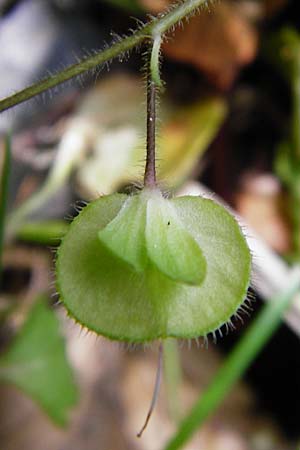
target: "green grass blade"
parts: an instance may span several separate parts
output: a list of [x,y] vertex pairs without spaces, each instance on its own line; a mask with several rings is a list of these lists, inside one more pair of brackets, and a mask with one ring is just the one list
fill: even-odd
[[2,256],[3,248],[4,232],[6,209],[7,197],[9,176],[10,168],[11,152],[10,143],[10,138],[8,135],[5,140],[4,148],[4,152],[1,159],[2,167],[1,165],[0,184],[0,277],[1,279],[2,265]]
[[165,447],[165,450],[176,450],[182,448],[183,446],[192,435],[217,408],[234,384],[244,373],[258,353],[264,346],[280,324],[281,318],[300,286],[299,270],[296,278],[294,282],[290,282],[290,287],[283,293],[273,298],[263,309],[229,356],[205,392],[203,393],[190,412],[180,425],[176,433]]
[[47,220],[43,221],[38,221],[30,222],[22,224],[17,233],[17,238],[22,241],[27,242],[43,245],[54,246],[58,245],[63,237],[67,232],[69,228],[69,223],[63,220]]
[[179,387],[181,383],[182,376],[180,356],[178,346],[177,340],[169,338],[164,341],[164,372],[165,386],[167,398],[167,402],[168,410],[170,416],[174,423],[178,424],[182,418],[180,409],[179,392]]

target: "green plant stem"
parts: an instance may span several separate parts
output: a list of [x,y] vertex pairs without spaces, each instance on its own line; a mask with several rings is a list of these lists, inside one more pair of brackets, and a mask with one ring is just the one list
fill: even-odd
[[148,76],[147,85],[147,131],[146,154],[146,160],[144,180],[144,187],[155,188],[156,186],[156,102],[157,90],[163,86],[160,77],[160,66],[159,62],[161,39],[161,35],[156,35],[153,39],[150,57],[147,63]]
[[161,39],[162,41],[161,35],[157,35],[153,40],[153,44],[152,49],[150,60],[150,68],[151,76],[152,80],[158,88],[162,88],[162,82],[160,76],[160,66],[159,61],[160,53]]
[[156,86],[152,79],[150,71],[149,78],[147,84],[147,129],[146,152],[146,159],[144,179],[144,186],[150,188],[156,188],[156,121]]
[[192,435],[217,408],[234,384],[243,374],[256,356],[273,334],[280,323],[282,315],[289,305],[294,296],[299,289],[300,283],[299,270],[297,272],[295,280],[290,282],[290,287],[283,293],[275,297],[265,306],[254,322],[246,332],[224,363],[212,382],[193,407],[191,411],[183,421],[175,435],[169,442],[164,450],[177,450],[183,447],[183,446]]
[[34,211],[41,207],[49,198],[51,198],[52,193],[56,191],[55,186],[51,189],[49,185],[45,184],[41,189],[41,190],[36,192],[17,208],[9,214],[8,214],[6,222],[5,231],[5,242],[10,241],[18,232],[22,227],[26,221],[28,216]]
[[119,41],[114,43],[108,48],[93,56],[85,58],[80,62],[70,66],[62,71],[52,75],[12,95],[0,100],[0,112],[6,110],[58,85],[63,83],[72,78],[82,74],[103,64],[120,55],[125,53],[134,47],[140,44],[147,39],[151,39],[163,34],[193,12],[208,0],[187,0],[171,8],[167,13],[161,14],[142,27],[138,29],[129,36],[123,38]]
[[61,220],[47,220],[43,221],[36,221],[22,224],[18,230],[16,237],[21,240],[25,242],[35,243],[37,244],[54,246],[59,244],[61,240],[67,232],[69,228],[68,222]]
[[165,386],[167,395],[168,409],[172,420],[176,423],[181,419],[180,414],[179,395],[179,388],[181,381],[181,366],[177,340],[173,339],[166,339],[164,343],[164,372]]

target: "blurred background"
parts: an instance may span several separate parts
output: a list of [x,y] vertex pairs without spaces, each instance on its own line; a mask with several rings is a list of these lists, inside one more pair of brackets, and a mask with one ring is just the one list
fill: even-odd
[[[300,19],[297,0],[223,0],[209,3],[209,7],[168,37],[162,48],[162,77],[166,86],[160,97],[159,116],[158,171],[163,189],[171,193],[216,194],[240,215],[258,244],[255,252],[255,284],[249,295],[256,297],[251,315],[234,320],[235,330],[214,342],[210,337],[208,346],[195,342],[172,343],[167,353],[166,372],[157,406],[142,439],[138,440],[136,434],[144,421],[151,398],[157,363],[157,346],[129,348],[96,337],[68,319],[56,296],[54,281],[54,261],[55,249],[71,220],[85,203],[103,194],[127,190],[132,184],[141,182],[143,175],[145,128],[145,82],[143,48],[79,78],[74,79],[0,115],[0,167],[1,173],[0,222],[4,222],[1,289],[0,295],[0,450],[89,450],[162,449],[181,419],[208,385],[254,318],[259,314],[266,300],[281,289],[289,271],[300,259]],[[97,51],[138,25],[137,19],[144,21],[168,7],[169,0],[0,0],[0,99]],[[293,310],[224,401],[184,448],[191,450],[294,450],[300,448],[300,332],[300,306],[294,303]],[[11,161],[6,160],[8,146],[11,151]]]

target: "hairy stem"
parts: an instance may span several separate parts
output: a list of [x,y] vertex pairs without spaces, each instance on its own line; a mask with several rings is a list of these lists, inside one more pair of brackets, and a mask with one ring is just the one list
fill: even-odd
[[161,35],[157,35],[153,40],[153,44],[150,61],[150,71],[152,80],[156,85],[157,87],[161,88],[162,86],[162,82],[160,76],[160,67],[159,63],[160,53],[161,39],[162,41]]
[[186,0],[173,7],[166,13],[161,14],[139,29],[138,29],[129,36],[124,38],[119,41],[114,43],[108,48],[93,56],[85,58],[84,60],[68,67],[64,70],[48,77],[12,95],[0,100],[0,112],[4,111],[60,84],[64,83],[68,80],[107,62],[140,44],[147,39],[161,35],[166,32],[180,21],[193,12],[199,7],[207,2],[207,0]]
[[149,56],[149,60],[147,63],[148,69],[147,92],[147,143],[146,162],[144,180],[144,187],[154,188],[156,185],[156,95],[157,91],[162,85],[160,77],[160,66],[159,62],[161,39],[161,35],[156,35],[153,39],[151,53]]
[[144,187],[154,188],[156,185],[156,165],[155,161],[156,135],[156,86],[150,75],[147,84],[147,140],[146,147],[147,151],[146,156],[146,162],[144,180]]

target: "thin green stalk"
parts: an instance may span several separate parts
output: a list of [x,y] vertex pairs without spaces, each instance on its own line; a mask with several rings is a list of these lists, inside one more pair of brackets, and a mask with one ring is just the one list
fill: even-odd
[[161,35],[157,35],[153,40],[153,44],[152,49],[150,60],[150,68],[151,78],[152,80],[158,88],[162,88],[162,82],[160,76],[160,63],[159,65],[160,51],[161,42],[162,40]]
[[163,34],[193,12],[208,0],[187,0],[172,7],[167,13],[161,14],[142,27],[133,32],[130,36],[122,38],[119,42],[112,43],[110,47],[93,56],[86,58],[80,62],[68,67],[62,71],[52,75],[12,95],[0,100],[0,112],[4,111],[64,82],[85,72],[100,66],[118,56],[128,51],[148,39]]
[[160,66],[159,61],[161,40],[161,36],[158,35],[153,38],[151,52],[149,60],[147,63],[147,107],[147,128],[146,151],[146,161],[144,179],[144,186],[150,188],[156,188],[156,109],[157,103],[156,98],[158,89],[163,86],[160,77]]
[[46,220],[44,221],[35,221],[27,223],[22,224],[18,230],[16,237],[21,240],[25,242],[35,243],[37,244],[54,246],[59,244],[61,240],[67,232],[69,228],[68,222],[61,220]]
[[9,214],[6,221],[5,240],[9,241],[17,234],[19,229],[23,226],[27,219],[30,214],[35,211],[39,208],[43,206],[46,202],[53,194],[57,190],[54,186],[51,190],[48,185],[49,184],[45,184],[40,190],[33,194],[23,203],[17,208]]
[[186,0],[181,3],[175,4],[173,5],[168,13],[161,13],[158,17],[152,24],[150,22],[151,29],[151,33],[153,36],[162,35],[170,29],[179,22],[188,16],[193,13],[201,6],[206,4],[207,0],[203,1],[195,0]]
[[[34,212],[43,206],[58,190],[63,184],[63,180],[58,180],[56,186],[53,182],[49,182],[49,177],[40,190],[31,195],[28,199],[17,208],[8,215],[6,220],[5,235],[5,240],[9,242],[15,237],[28,221],[28,217]],[[71,174],[66,170],[65,179]]]
[[2,166],[0,182],[0,279],[1,281],[2,265],[2,255],[3,249],[4,231],[6,211],[7,196],[8,190],[8,186],[10,167],[11,152],[10,147],[10,139],[8,136],[5,141],[3,158],[2,161]]
[[83,152],[82,146],[73,147],[72,149],[67,145],[62,144],[59,148],[55,159],[45,181],[40,189],[34,193],[24,202],[7,216],[5,231],[5,238],[7,241],[11,240],[28,220],[28,216],[43,206],[66,182],[74,169],[78,164],[81,159]]
[[156,187],[156,89],[156,85],[152,80],[151,71],[148,76],[147,89],[147,127],[146,150],[146,160],[144,178],[144,186],[151,189]]
[[181,419],[178,393],[181,380],[181,370],[180,357],[178,349],[178,345],[177,340],[173,339],[166,339],[164,343],[164,374],[167,397],[168,407],[169,413],[172,420],[176,423]]
[[263,309],[228,357],[223,365],[209,386],[196,403],[190,412],[180,425],[176,433],[171,439],[164,450],[177,450],[183,447],[183,446],[197,429],[199,429],[206,419],[215,411],[234,384],[242,375],[246,370],[259,352],[271,337],[279,325],[283,314],[290,304],[300,286],[300,280],[299,271],[297,271],[295,279],[290,282],[290,287],[283,293],[273,298]]

